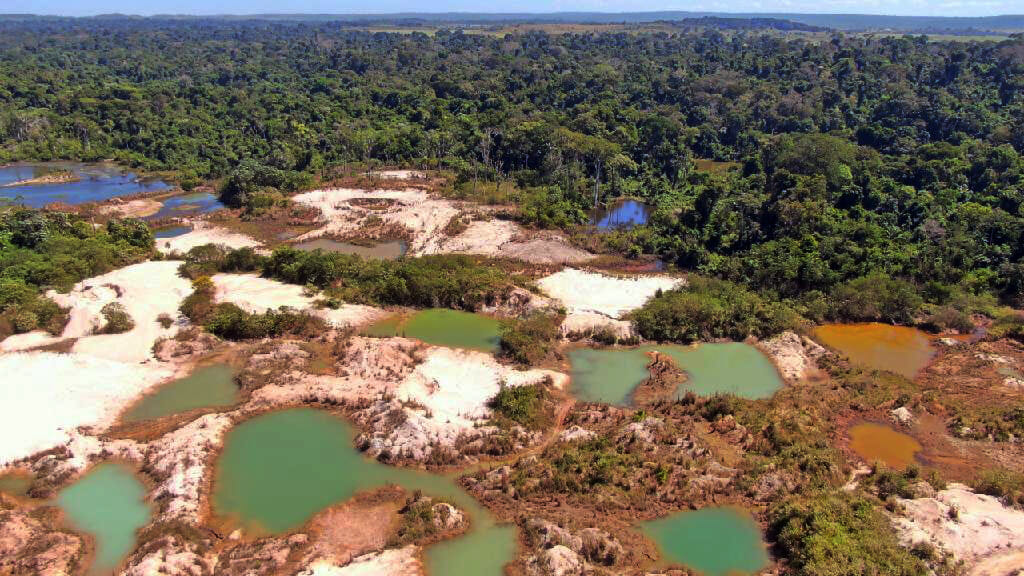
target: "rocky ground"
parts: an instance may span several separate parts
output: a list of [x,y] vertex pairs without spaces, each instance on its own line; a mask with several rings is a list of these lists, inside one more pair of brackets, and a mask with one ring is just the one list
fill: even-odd
[[[323,309],[305,289],[249,275],[216,275],[216,299],[255,312],[286,306],[323,317],[330,327],[312,340],[279,339],[232,344],[219,341],[181,318],[176,310],[192,286],[176,274],[177,261],[144,263],[80,283],[67,295],[52,295],[70,311],[70,322],[59,338],[36,332],[0,342],[0,374],[14,375],[0,382],[0,420],[18,432],[0,437],[0,469],[32,473],[29,496],[0,495],[0,574],[82,574],[94,547],[90,536],[71,531],[47,499],[100,462],[115,459],[133,466],[145,483],[155,513],[120,572],[125,575],[287,574],[292,575],[423,574],[423,548],[472,528],[463,510],[394,488],[381,488],[325,509],[294,533],[268,537],[242,533],[212,513],[209,501],[212,467],[229,429],[247,418],[284,407],[315,406],[344,416],[358,427],[357,447],[387,463],[463,475],[458,482],[499,520],[516,525],[520,542],[509,573],[535,575],[642,574],[652,570],[660,552],[636,527],[637,522],[692,508],[733,504],[745,506],[766,530],[770,508],[821,474],[857,494],[878,495],[877,478],[849,449],[844,434],[851,424],[867,420],[890,422],[922,442],[919,465],[948,479],[969,482],[986,466],[1022,469],[1020,439],[1002,437],[992,420],[1020,401],[1024,348],[1011,340],[946,342],[930,366],[915,380],[862,370],[802,334],[787,332],[755,344],[771,358],[788,385],[771,400],[671,399],[687,375],[669,359],[654,352],[631,409],[575,402],[557,350],[547,369],[515,367],[487,353],[432,346],[407,338],[371,338],[354,335],[352,330],[381,317],[384,311],[362,305]],[[397,170],[368,176],[377,189],[335,188],[299,194],[292,201],[315,211],[317,223],[305,237],[399,234],[409,240],[413,254],[460,252],[522,260],[558,270],[538,279],[535,293],[521,288],[487,313],[508,317],[540,310],[565,310],[560,347],[571,339],[636,341],[627,313],[686,279],[668,274],[622,275],[559,267],[591,260],[559,235],[525,230],[478,207],[440,197],[430,189],[430,175]],[[956,483],[937,490],[921,482],[914,492],[884,502],[902,543],[951,560],[972,576],[1014,574],[1024,559],[1024,511]],[[215,356],[238,366],[241,400],[229,409],[199,411],[132,427],[116,418],[137,396]],[[504,387],[536,386],[543,391],[541,423],[522,424],[497,415],[490,401]],[[194,231],[162,245],[169,254],[212,241],[236,247],[264,245],[230,227],[200,222]],[[122,334],[103,334],[102,308],[113,301],[123,305],[135,326]],[[402,525],[413,520],[430,524],[416,538],[403,537]]]

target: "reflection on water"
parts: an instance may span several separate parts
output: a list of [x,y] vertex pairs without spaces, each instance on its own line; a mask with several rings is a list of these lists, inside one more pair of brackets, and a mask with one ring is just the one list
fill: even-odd
[[[170,189],[170,185],[159,180],[142,180],[135,174],[110,164],[87,164],[68,162],[54,162],[50,163],[18,164],[0,168],[0,203],[25,205],[37,209],[51,203],[58,202],[75,205],[90,202],[99,202],[117,196]],[[14,186],[7,186],[18,181],[36,178],[58,171],[70,171],[78,177],[78,181]]]
[[600,229],[630,228],[647,223],[650,212],[650,207],[636,200],[626,199],[617,201],[608,207],[599,209],[592,215],[590,223]]
[[158,212],[147,218],[149,220],[157,220],[165,218],[192,216],[209,213],[225,207],[215,194],[205,193],[194,193],[176,196],[164,200],[162,208]]

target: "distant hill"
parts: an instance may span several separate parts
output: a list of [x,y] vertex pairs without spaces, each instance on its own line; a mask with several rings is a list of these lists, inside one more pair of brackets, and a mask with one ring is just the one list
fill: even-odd
[[[980,17],[892,16],[861,14],[738,13],[674,11],[607,13],[597,12],[515,13],[470,13],[456,12],[438,13],[416,12],[385,14],[264,14],[203,16],[181,15],[158,15],[146,18],[152,20],[194,20],[199,19],[237,21],[276,21],[311,22],[342,21],[355,24],[376,25],[396,24],[407,25],[414,23],[426,25],[487,25],[541,23],[574,23],[593,24],[644,23],[664,21],[680,22],[687,24],[703,21],[701,25],[731,28],[770,28],[782,30],[811,30],[824,28],[848,31],[886,31],[912,33],[934,33],[959,34],[1024,32],[1024,14]],[[0,15],[0,21],[61,19],[57,17],[24,14]],[[113,14],[90,17],[86,19],[135,19],[139,16]]]

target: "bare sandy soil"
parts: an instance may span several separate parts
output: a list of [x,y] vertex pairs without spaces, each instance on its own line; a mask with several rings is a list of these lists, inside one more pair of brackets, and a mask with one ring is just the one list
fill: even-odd
[[551,232],[527,233],[516,223],[498,220],[477,220],[470,223],[466,229],[454,236],[448,236],[444,231],[453,218],[463,215],[468,206],[464,203],[434,197],[419,189],[389,190],[328,189],[308,192],[293,196],[292,201],[320,210],[323,226],[297,238],[303,240],[324,236],[346,237],[361,234],[373,221],[404,229],[410,239],[409,251],[411,255],[447,253],[461,253],[512,258],[543,264],[577,263],[592,259],[593,255],[573,247],[559,234]]
[[[1014,572],[993,571],[994,568],[1020,559],[1024,550],[1024,512],[1007,507],[994,497],[975,493],[965,486],[951,483],[947,489],[938,492],[934,497],[900,500],[902,515],[894,517],[893,522],[903,542],[909,546],[923,541],[965,562],[969,568],[976,568],[970,574],[1013,574]],[[1024,564],[1015,564],[1014,569],[1024,568]]]
[[[177,323],[165,328],[156,320],[162,313],[176,319],[181,301],[192,291],[191,283],[177,274],[179,261],[152,261],[126,267],[80,282],[67,295],[51,291],[47,295],[61,306],[70,309],[70,317],[61,338],[78,338],[71,352],[124,362],[137,363],[152,359],[152,347],[158,338],[174,336],[180,327]],[[121,304],[135,323],[134,329],[120,334],[92,334],[106,323],[100,309],[112,301]]]
[[117,198],[113,198],[106,204],[102,205],[99,209],[99,213],[129,218],[144,218],[157,213],[163,207],[163,203],[157,200],[150,198],[141,198],[129,200],[124,200]]
[[0,416],[0,466],[67,442],[71,431],[80,426],[103,427],[112,423],[120,411],[126,407],[139,395],[174,375],[174,369],[119,362],[83,354],[59,354],[47,352],[9,353],[0,358]]
[[182,235],[166,239],[158,239],[156,245],[157,249],[164,254],[178,253],[183,254],[195,247],[207,244],[214,244],[226,246],[230,248],[238,248],[249,247],[258,248],[262,246],[260,242],[248,236],[217,227],[202,221],[195,221],[191,231]]
[[385,170],[371,173],[371,176],[388,179],[406,180],[411,179],[423,178],[426,176],[423,172],[412,170]]
[[[137,397],[159,383],[175,376],[181,370],[176,364],[159,362],[154,358],[152,350],[156,340],[177,334],[180,325],[173,323],[166,329],[156,320],[162,313],[176,319],[178,304],[191,291],[190,282],[177,276],[178,261],[162,261],[137,264],[80,282],[67,294],[51,292],[47,295],[69,310],[69,321],[59,339],[35,333],[20,337],[8,350],[30,344],[48,344],[62,339],[73,341],[69,355],[46,352],[10,352],[0,357],[0,438],[0,464],[64,443],[71,431],[80,426],[107,427],[117,414]],[[133,329],[119,334],[93,334],[106,323],[100,309],[112,302],[120,303],[135,323]]]
[[219,302],[230,302],[251,313],[261,313],[271,310],[276,310],[283,306],[318,316],[336,327],[354,327],[369,324],[387,315],[384,311],[370,306],[343,304],[337,309],[317,308],[315,304],[316,298],[305,295],[303,287],[260,277],[254,274],[217,274],[212,279],[216,288],[215,298]]
[[407,546],[403,548],[386,550],[381,552],[368,554],[355,559],[352,563],[342,567],[338,567],[327,561],[323,560],[315,562],[305,570],[299,572],[298,576],[420,576],[424,574],[423,566],[418,558],[419,546]]
[[619,339],[628,339],[637,336],[630,321],[619,319],[625,314],[642,306],[660,290],[669,290],[685,283],[684,279],[665,276],[638,276],[630,278],[621,278],[570,268],[566,268],[537,282],[542,291],[565,307],[566,315],[561,327],[562,335],[572,337],[584,337],[603,332],[613,334]]

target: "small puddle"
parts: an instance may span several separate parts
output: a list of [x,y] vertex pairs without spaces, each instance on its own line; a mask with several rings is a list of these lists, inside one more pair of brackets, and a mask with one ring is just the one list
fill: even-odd
[[431,574],[501,575],[505,564],[511,560],[517,544],[514,526],[497,526],[486,510],[449,478],[408,469],[390,467],[364,457],[353,446],[353,430],[347,422],[324,411],[310,408],[297,408],[258,416],[235,427],[228,433],[224,449],[217,463],[212,505],[216,514],[251,533],[279,533],[298,528],[324,508],[349,499],[358,491],[396,484],[410,491],[419,490],[428,495],[448,499],[467,513],[471,523],[470,532],[453,540],[429,546],[426,551],[426,561]]
[[59,493],[57,500],[73,527],[94,536],[96,543],[95,555],[88,574],[92,575],[111,574],[134,547],[136,531],[148,522],[151,512],[145,501],[145,488],[126,465],[104,462],[73,484]]
[[379,337],[394,337],[398,336],[418,339],[428,344],[456,348],[464,348],[490,352],[497,351],[499,347],[501,322],[488,316],[468,312],[437,308],[419,311],[409,315],[398,315],[386,318],[366,328],[363,333],[368,336]]
[[192,230],[192,226],[171,226],[157,229],[153,232],[156,239],[167,239],[177,237],[186,234]]
[[911,379],[929,363],[934,353],[929,337],[923,332],[915,328],[877,323],[863,323],[861,324],[830,324],[817,327],[814,332],[816,338],[821,343],[837,350],[855,362],[875,369],[892,371]]
[[658,544],[663,556],[663,564],[685,565],[707,576],[747,575],[757,573],[769,564],[769,558],[758,526],[748,512],[739,508],[719,507],[678,513],[667,517],[643,523],[640,529]]
[[334,252],[358,255],[365,258],[390,259],[396,259],[404,256],[408,249],[407,243],[399,240],[382,242],[373,244],[363,245],[321,238],[294,244],[294,248],[304,251],[322,250],[328,252]]
[[850,448],[869,463],[880,461],[886,464],[889,468],[901,470],[905,468],[914,461],[916,454],[923,448],[913,437],[897,431],[888,426],[869,422],[856,425],[850,429]]
[[611,229],[627,229],[647,223],[651,211],[650,207],[643,203],[632,199],[625,199],[616,201],[606,208],[600,208],[593,212],[590,223],[600,229],[606,230]]
[[[170,185],[158,180],[142,180],[135,174],[110,164],[89,164],[68,162],[18,164],[0,168],[0,203],[23,204],[36,209],[56,201],[74,205],[89,202],[100,202],[113,197],[169,189]],[[78,181],[10,186],[6,185],[60,171],[70,171],[77,177]]]
[[694,346],[666,345],[650,345],[625,349],[601,349],[579,348],[569,351],[573,393],[584,401],[602,402],[624,406],[629,404],[632,390],[650,375],[646,367],[650,360],[646,354],[651,351],[658,351],[671,357],[688,377],[676,392],[679,398],[689,390],[701,396],[709,396],[719,393],[731,393],[744,398],[757,399],[770,397],[784,384],[771,360],[756,348],[744,343],[705,343]]
[[238,389],[234,381],[232,368],[226,364],[214,364],[197,368],[189,375],[161,386],[155,392],[146,395],[124,413],[122,420],[127,423],[132,423],[155,419],[165,416],[202,408],[229,406],[234,404],[238,398]]

